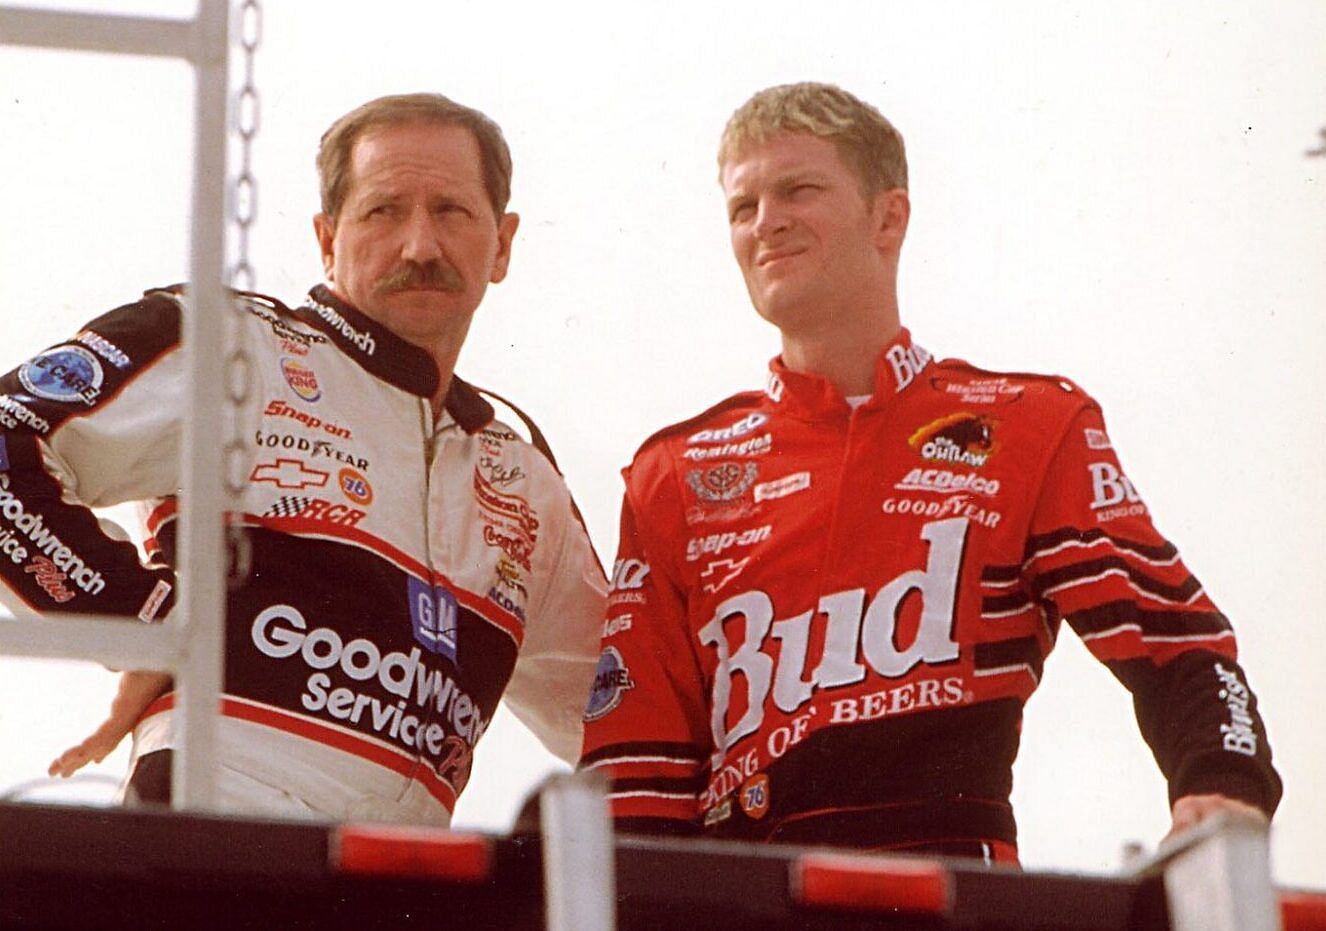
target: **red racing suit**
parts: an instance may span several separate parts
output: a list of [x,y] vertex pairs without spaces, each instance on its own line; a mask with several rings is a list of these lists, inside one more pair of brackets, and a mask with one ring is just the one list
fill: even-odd
[[[235,433],[214,413],[217,456],[231,434],[242,439],[243,514],[236,516],[251,545],[252,571],[228,599],[224,689],[217,753],[221,798],[229,810],[445,824],[470,772],[472,753],[502,697],[555,754],[574,761],[582,738],[581,712],[592,679],[606,579],[551,459],[501,421],[478,391],[454,378],[440,417],[429,406],[440,377],[432,357],[318,287],[294,311],[269,298],[247,294],[236,313],[250,363],[250,397]],[[34,610],[163,617],[173,598],[173,497],[178,489],[183,368],[179,344],[181,304],[176,290],[158,290],[113,311],[0,380],[0,593]],[[144,499],[160,501],[149,525],[167,558],[144,567],[132,545],[109,535],[88,507]],[[155,703],[135,731],[134,758],[173,746],[171,695]]]
[[1115,456],[1096,402],[1064,378],[988,373],[959,361],[935,362],[903,332],[880,354],[874,396],[853,409],[824,378],[790,372],[775,359],[767,391],[740,394],[647,440],[627,471],[620,537],[581,765],[608,771],[618,829],[880,848],[960,849],[966,841],[1015,851],[1016,829],[1009,798],[1023,707],[1065,620],[1133,694],[1139,725],[1169,783],[1170,797],[1217,791],[1273,812],[1281,792],[1256,704],[1238,664],[1233,632],[1169,543],[1161,537]]

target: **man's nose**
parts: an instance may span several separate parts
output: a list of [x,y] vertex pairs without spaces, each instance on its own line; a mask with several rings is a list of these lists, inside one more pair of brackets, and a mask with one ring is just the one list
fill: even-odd
[[787,228],[789,221],[787,213],[775,198],[762,198],[759,202],[754,227],[754,232],[759,239],[766,239]]
[[407,217],[402,234],[401,255],[403,259],[422,264],[435,259],[441,255],[441,250],[431,214],[426,208],[421,205],[415,207]]

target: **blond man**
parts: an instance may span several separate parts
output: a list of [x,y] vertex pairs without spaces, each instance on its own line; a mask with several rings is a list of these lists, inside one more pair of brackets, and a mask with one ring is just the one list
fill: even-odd
[[782,347],[763,390],[739,394],[648,439],[627,470],[620,540],[581,764],[611,774],[614,814],[623,830],[851,846],[1016,861],[1017,832],[1009,797],[1023,706],[1065,621],[1134,695],[1139,725],[1168,781],[1175,829],[1222,809],[1268,818],[1282,791],[1229,625],[1155,526],[1112,448],[1098,404],[1066,378],[989,372],[956,360],[938,361],[902,327],[897,295],[898,264],[910,213],[903,138],[878,111],[837,87],[809,83],[767,88],[736,110],[721,139],[719,163],[732,247],[756,312],[779,329]]

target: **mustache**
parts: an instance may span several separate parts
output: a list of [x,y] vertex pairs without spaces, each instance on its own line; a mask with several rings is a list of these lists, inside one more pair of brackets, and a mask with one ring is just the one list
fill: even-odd
[[378,294],[410,289],[432,289],[452,293],[463,291],[464,283],[459,273],[451,266],[438,261],[419,263],[406,261],[400,264],[377,280],[373,286],[373,291]]

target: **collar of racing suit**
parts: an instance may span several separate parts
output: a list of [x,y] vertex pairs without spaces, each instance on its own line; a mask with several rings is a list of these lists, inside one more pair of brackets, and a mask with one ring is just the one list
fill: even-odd
[[[325,334],[347,355],[373,375],[421,398],[431,398],[436,390],[439,378],[435,361],[427,351],[401,338],[337,296],[326,285],[319,284],[311,288],[304,303],[291,311],[299,320]],[[466,433],[473,434],[489,424],[494,416],[494,409],[473,387],[454,374],[443,407]]]
[[[780,355],[769,362],[770,375],[765,392],[774,403],[788,414],[805,419],[814,419],[828,415],[846,416],[852,410],[843,395],[826,377],[813,373],[788,370]],[[904,327],[882,350],[876,360],[874,393],[861,407],[873,408],[884,407],[911,385],[932,361],[930,353],[913,342],[909,331]]]

